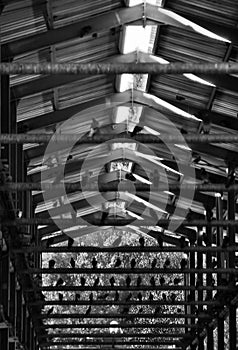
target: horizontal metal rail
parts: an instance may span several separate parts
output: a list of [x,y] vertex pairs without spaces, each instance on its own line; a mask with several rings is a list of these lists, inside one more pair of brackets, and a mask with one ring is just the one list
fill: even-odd
[[68,248],[67,246],[53,247],[48,248],[39,246],[32,247],[16,248],[10,249],[14,253],[28,253],[32,252],[51,253],[113,253],[111,254],[119,253],[142,253],[142,252],[146,253],[173,252],[201,252],[205,253],[210,252],[227,252],[225,253],[233,252],[238,252],[238,245],[234,246],[230,246],[225,248],[220,247],[194,246],[178,247],[166,246],[162,247],[156,246],[149,246],[145,247],[135,246],[127,246],[109,247],[101,248],[103,247],[81,246],[75,246]]
[[208,135],[204,134],[182,135],[181,136],[175,135],[158,136],[147,134],[141,134],[131,137],[130,134],[119,134],[111,135],[113,134],[95,135],[91,137],[74,134],[29,134],[0,134],[0,143],[7,144],[13,144],[17,143],[21,144],[28,143],[49,143],[47,142],[69,144],[71,145],[75,143],[78,145],[83,144],[100,144],[107,141],[120,139],[120,141],[124,140],[126,143],[130,142],[134,143],[136,141],[143,143],[166,143],[164,144],[182,142],[186,141],[186,143],[231,143],[238,142],[238,134],[214,134]]
[[[87,333],[85,334],[81,332],[77,333],[54,333],[41,335],[40,338],[46,338],[50,339],[55,338],[87,338],[110,338],[114,339],[119,338],[126,338],[130,337],[135,338],[174,338],[179,338],[185,335],[183,334],[185,333],[172,334],[174,333],[163,333],[159,334],[158,332],[156,333],[121,333],[123,334],[112,333],[114,334],[106,333],[97,334],[93,333]],[[87,328],[87,326],[84,327]]]
[[[64,301],[55,300],[45,301],[41,301],[29,302],[30,307],[31,306],[35,306],[40,305],[40,306],[47,305],[55,305],[53,306],[59,305],[61,306],[66,305],[70,305],[75,306],[79,305],[83,306],[83,305],[87,306],[91,305],[93,306],[108,305],[136,305],[140,306],[147,305],[153,306],[164,305],[210,305],[216,306],[220,305],[220,303],[215,301],[193,301],[189,302],[184,300],[184,301],[179,300],[179,301],[176,300],[172,302],[173,301],[168,300],[164,301],[165,300],[152,300],[154,301],[146,300],[139,301],[133,300],[134,299],[128,301],[122,300],[123,301],[105,300],[96,300],[96,299],[92,301],[92,302],[88,300],[82,300],[76,301],[72,300]],[[95,287],[94,291],[97,291],[97,288]],[[148,291],[150,291],[149,285],[148,287]]]
[[4,75],[15,74],[44,74],[48,75],[55,74],[59,75],[64,74],[70,74],[74,75],[83,74],[87,75],[112,74],[134,73],[163,74],[181,74],[185,73],[204,74],[233,74],[238,72],[238,63],[183,63],[177,62],[166,64],[154,63],[150,62],[146,63],[111,63],[107,62],[95,63],[26,63],[16,62],[14,63],[0,63],[0,74]]
[[[10,226],[25,225],[56,225],[60,227],[68,227],[73,226],[82,225],[82,221],[77,219],[75,221],[71,219],[63,219],[41,218],[19,218],[21,219],[9,220],[2,220],[2,225]],[[186,226],[223,227],[238,227],[238,220],[214,220],[210,221],[204,220],[185,220],[181,223],[180,219],[162,219],[157,222],[156,226],[167,227],[171,221],[175,224],[179,223],[179,226],[183,227]],[[139,222],[132,219],[116,219],[112,218],[106,219],[102,224],[101,219],[95,219],[89,221],[90,224],[96,226],[124,226],[129,225],[133,223],[134,226],[138,226],[142,227],[152,225],[144,220]]]
[[175,268],[157,268],[153,269],[149,268],[133,268],[135,269],[127,268],[95,268],[97,269],[89,268],[55,268],[51,269],[47,268],[31,268],[18,271],[23,274],[87,274],[85,275],[94,274],[153,274],[158,274],[162,273],[170,274],[193,273],[227,273],[238,274],[238,268],[207,268],[201,269],[193,268],[189,269],[187,268],[183,269]]
[[[178,319],[188,318],[199,319],[199,315],[191,314],[179,314],[171,313],[173,314],[162,313],[153,315],[150,313],[141,313],[131,314],[133,313],[126,314],[122,314],[118,313],[110,314],[93,313],[88,315],[86,315],[82,313],[66,313],[68,314],[60,313],[54,313],[49,315],[45,314],[41,314],[35,315],[36,319],[50,319],[48,318],[57,319],[62,319],[66,318],[79,319],[93,318],[100,319],[107,319],[128,318],[146,318],[151,319],[151,318],[155,319],[160,318],[168,318],[175,319],[180,318]],[[212,317],[208,315],[205,319],[204,316],[202,319],[210,320],[213,318]]]
[[198,328],[199,326],[195,324],[172,324],[173,323],[167,324],[160,323],[152,324],[135,324],[127,323],[129,324],[124,323],[116,324],[89,324],[91,323],[83,324],[66,324],[68,323],[62,324],[58,324],[55,323],[51,324],[46,324],[35,328],[44,329],[62,329],[66,328],[75,329],[80,329],[84,328],[93,329],[99,329],[120,328],[124,329],[123,328],[127,329],[132,328],[138,329],[149,328],[158,328],[162,329],[173,328],[178,329],[183,328],[187,329],[192,328]]
[[[237,291],[237,288],[232,288],[229,286],[198,286],[200,287],[180,285],[173,286],[165,284],[163,286],[159,285],[152,287],[153,286],[143,285],[138,287],[134,286],[126,287],[128,286],[113,286],[115,287],[107,286],[100,286],[95,287],[91,286],[53,286],[48,286],[36,287],[34,290],[39,291],[56,292],[62,292],[73,291],[78,292],[91,291],[91,292],[96,290],[99,291],[181,291],[186,290],[191,291],[204,290],[211,290],[228,291],[230,292]],[[33,289],[29,288],[23,291],[26,292],[32,292]]]
[[[224,184],[203,184],[199,185],[191,184],[169,184],[169,186],[165,186],[162,182],[155,191],[153,184],[151,186],[140,183],[135,183],[134,185],[136,190],[141,191],[145,191],[156,192],[170,189],[171,190],[180,190],[181,188],[184,190],[191,190],[209,192],[223,192],[238,191],[238,184],[232,185],[228,187]],[[27,191],[46,191],[51,190],[56,191],[65,189],[66,191],[71,190],[78,191],[82,191],[82,186],[81,183],[75,183],[55,184],[42,182],[34,183],[24,183],[5,183],[4,185],[0,185],[0,191],[20,191],[18,192]],[[83,192],[90,191],[98,191],[100,188],[100,191],[117,191],[119,185],[107,183],[98,185],[97,183],[89,183],[83,187]]]

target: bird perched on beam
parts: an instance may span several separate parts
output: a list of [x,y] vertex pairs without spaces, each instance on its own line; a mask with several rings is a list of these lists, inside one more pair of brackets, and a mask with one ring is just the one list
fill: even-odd
[[61,278],[59,278],[56,283],[56,287],[62,286],[64,283],[63,279]]
[[133,137],[139,133],[143,130],[143,127],[139,126],[140,125],[136,125],[130,135],[132,136],[130,137]]
[[91,312],[91,306],[89,306],[85,313],[85,315],[89,315]]
[[74,239],[70,237],[69,236],[68,243],[67,247],[70,248],[72,247],[74,243]]
[[134,269],[136,265],[136,261],[135,258],[132,258],[131,263],[130,261],[131,269]]
[[155,287],[156,286],[156,282],[154,277],[153,275],[150,279],[150,283],[152,287]]
[[52,307],[47,311],[47,315],[49,315],[53,313],[54,309],[54,307]]
[[118,291],[115,292],[114,301],[118,301],[120,296]]
[[144,248],[145,244],[145,240],[143,236],[142,235],[139,239],[139,243],[141,248]]
[[142,282],[142,281],[141,277],[139,275],[136,282],[138,288],[141,284]]
[[109,281],[111,286],[114,287],[114,286],[116,282],[114,276],[112,276]]
[[94,256],[91,262],[92,264],[92,268],[95,269],[97,268],[97,263],[98,263],[95,257]]
[[151,269],[154,269],[155,268],[157,263],[157,259],[155,257],[152,261],[151,265]]
[[59,301],[63,301],[63,294],[62,293],[58,293]]
[[75,261],[71,256],[70,263],[71,267],[74,268],[75,268]]
[[116,260],[114,267],[120,267],[121,265],[121,259],[118,257]]
[[140,291],[137,295],[137,299],[141,302],[143,297],[141,292]]
[[88,136],[90,138],[92,138],[99,129],[99,122],[94,118],[93,118],[90,126],[90,130]]
[[188,259],[187,255],[184,254],[182,260],[181,258],[180,264],[181,270],[185,269],[186,268],[188,263]]
[[131,283],[131,279],[129,275],[128,277],[127,275],[126,282],[127,287],[129,287]]
[[98,276],[94,281],[93,286],[96,287],[99,285],[100,279]]
[[48,265],[49,269],[53,269],[55,267],[55,263],[56,263],[54,259],[50,259]]
[[80,277],[80,282],[82,287],[84,287],[86,283],[86,279],[84,277]]

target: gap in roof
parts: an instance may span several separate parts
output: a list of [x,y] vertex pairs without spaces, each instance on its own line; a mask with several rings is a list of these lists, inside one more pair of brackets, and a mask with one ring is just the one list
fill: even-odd
[[129,7],[132,7],[140,4],[147,3],[154,5],[161,6],[162,2],[162,0],[146,0],[148,1],[144,0],[145,1],[141,0],[127,0],[127,3]]

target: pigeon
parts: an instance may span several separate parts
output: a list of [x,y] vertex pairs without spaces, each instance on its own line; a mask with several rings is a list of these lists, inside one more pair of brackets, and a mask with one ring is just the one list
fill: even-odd
[[95,257],[93,257],[92,262],[91,261],[93,269],[96,269],[97,267],[97,261]]
[[90,138],[92,138],[95,134],[99,128],[99,122],[94,118],[93,118],[90,126],[90,130],[88,136]]
[[91,292],[89,296],[89,300],[91,304],[93,301],[93,293]]
[[171,293],[170,296],[171,302],[175,302],[176,298],[176,294],[175,293]]
[[133,258],[130,263],[132,269],[134,269],[136,265],[136,261],[135,258]]
[[131,173],[126,173],[125,175],[125,179],[129,180],[133,182],[137,181],[136,180],[135,176]]
[[74,243],[74,239],[70,237],[69,236],[68,242],[68,246],[66,247],[71,248],[72,247]]
[[106,219],[108,218],[109,214],[109,210],[104,210],[106,211],[102,211],[101,222],[101,224],[104,224]]
[[162,249],[163,247],[163,240],[161,236],[159,236],[157,237],[157,241],[158,243],[160,248]]
[[230,242],[229,237],[229,236],[226,235],[223,237],[222,248],[227,248],[229,245],[229,240]]
[[116,261],[114,267],[120,267],[121,265],[121,261],[119,257],[116,259]]
[[93,287],[94,285],[94,287],[98,286],[99,282],[100,282],[100,278],[98,276],[94,281]]
[[109,281],[111,286],[114,287],[115,283],[116,282],[114,277],[112,276]]
[[153,301],[154,297],[152,293],[150,291],[149,297],[149,301]]
[[141,277],[139,276],[138,276],[136,284],[137,284],[137,288],[138,287],[141,285],[142,281]]
[[167,297],[165,293],[162,293],[162,297],[165,302],[167,299]]
[[63,279],[61,278],[60,277],[57,281],[55,286],[58,287],[63,285],[64,283]]
[[137,295],[138,300],[141,302],[142,300],[142,293],[140,291]]
[[128,314],[130,309],[130,307],[124,307],[121,313],[124,314]]
[[187,267],[187,263],[188,263],[187,257],[185,257],[187,258],[183,257],[180,262],[181,270],[185,269]]
[[152,287],[155,287],[156,284],[154,276],[152,276],[150,280],[150,283]]
[[170,259],[168,258],[167,257],[164,263],[163,267],[166,268],[170,265]]
[[50,248],[49,247],[54,244],[54,237],[51,237],[47,239],[46,242],[46,248]]
[[71,267],[74,268],[75,268],[75,261],[71,256],[70,263]]
[[80,295],[81,294],[77,293],[75,295],[75,301],[79,301],[80,299]]
[[157,259],[155,258],[154,258],[151,264],[151,268],[154,269],[155,268],[157,263]]
[[165,283],[165,278],[164,277],[160,277],[159,282],[160,280],[160,284],[162,287]]
[[59,300],[60,301],[64,300],[63,299],[63,295],[64,294],[60,293],[58,294]]
[[118,291],[115,292],[114,301],[118,301],[120,296]]
[[127,287],[129,287],[131,283],[131,278],[128,276],[127,275],[126,282]]
[[145,240],[143,236],[139,238],[139,243],[141,248],[143,248],[145,245]]
[[53,269],[55,266],[55,262],[56,264],[55,260],[51,259],[50,259],[48,263],[48,265],[49,269]]
[[81,286],[83,286],[84,287],[86,283],[86,279],[83,277],[81,277],[80,280]]
[[53,313],[54,309],[54,307],[52,307],[47,311],[47,315],[49,315]]
[[91,306],[89,306],[85,313],[85,315],[89,315],[91,312]]
[[132,297],[132,293],[129,293],[126,298],[127,299],[125,299],[127,303]]
[[132,136],[130,137],[133,137],[143,130],[143,127],[142,127],[138,125],[136,125],[130,135]]
[[206,168],[201,168],[200,172],[200,176],[203,184],[209,184],[210,180],[209,179],[209,175],[205,169]]
[[175,279],[174,277],[174,285],[178,285],[181,281],[181,279],[176,277]]

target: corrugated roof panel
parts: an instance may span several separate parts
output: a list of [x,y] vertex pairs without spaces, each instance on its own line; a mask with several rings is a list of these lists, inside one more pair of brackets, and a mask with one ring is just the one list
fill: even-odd
[[155,53],[156,55],[168,60],[169,61],[196,62],[201,61],[206,61],[213,62],[222,61],[225,55],[227,48],[226,44],[222,42],[215,41],[202,35],[198,33],[193,32],[189,30],[169,26],[161,28],[159,40]]
[[100,97],[105,96],[114,92],[114,76],[92,76],[81,80],[72,84],[67,85],[67,90],[64,86],[58,89],[59,99],[59,107],[60,109],[68,107],[81,102],[85,102]]
[[218,92],[217,90],[216,96],[214,102],[213,101],[212,111],[223,114],[227,115],[229,117],[237,117],[238,109],[238,102],[237,104],[238,98],[238,93],[222,90],[220,88]]
[[23,1],[14,3],[14,2],[4,7],[1,17],[1,41],[2,43],[24,37],[30,35],[38,33],[46,30],[46,26],[45,21],[43,15],[43,5],[46,1],[39,1],[25,0]]
[[18,104],[17,109],[17,121],[25,120],[29,118],[33,118],[46,113],[51,112],[53,111],[52,104],[52,91],[47,93],[34,95],[30,97],[24,98],[21,99]]
[[217,0],[167,0],[165,4],[165,8],[173,10],[177,13],[185,15],[195,16],[197,19],[197,24],[199,24],[199,18],[213,22],[211,23],[216,23],[224,25],[228,25],[232,26],[237,25],[238,7],[238,2],[235,0],[227,0],[225,1]]
[[86,18],[100,14],[104,12],[111,11],[118,8],[122,7],[122,2],[119,0],[77,0],[79,1],[73,0],[52,0],[52,11],[54,22],[54,28],[55,28],[67,25],[80,20]]
[[[163,99],[173,100],[176,101],[176,95],[182,96],[184,98],[188,105],[192,105],[201,108],[206,108],[208,97],[211,92],[212,87],[202,85],[198,83],[193,82],[187,79],[183,76],[176,75],[172,76],[171,74],[166,76],[160,76],[154,77],[151,81],[150,89],[149,93],[154,94],[159,97]],[[187,111],[189,113],[189,107]]]
[[92,38],[85,40],[85,38],[78,38],[72,41],[69,41],[55,46],[56,54],[56,61],[59,62],[91,62],[100,60],[112,55],[118,54],[118,47],[117,43],[120,35],[108,35],[108,33],[104,33],[96,38]]

